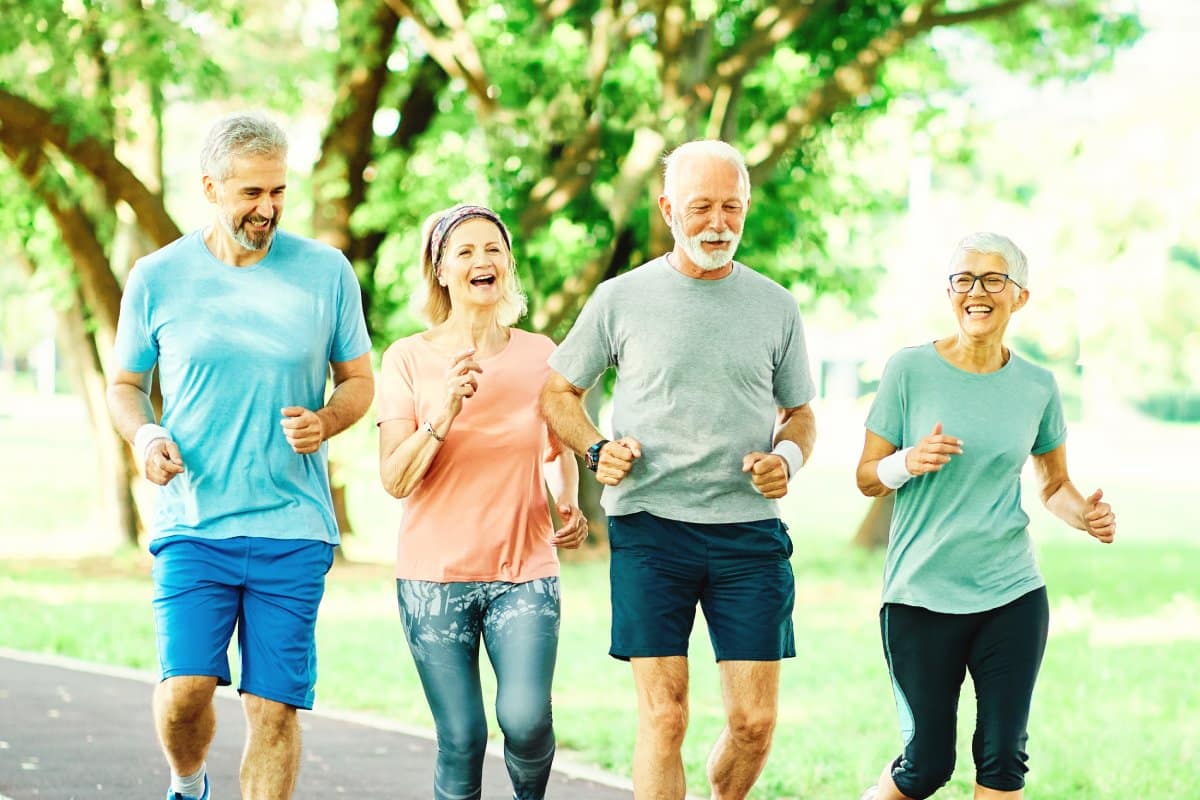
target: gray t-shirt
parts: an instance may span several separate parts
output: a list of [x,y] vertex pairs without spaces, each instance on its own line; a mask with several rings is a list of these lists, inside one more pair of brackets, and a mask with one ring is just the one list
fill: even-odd
[[576,387],[589,388],[610,367],[616,367],[612,422],[612,437],[632,436],[642,443],[642,455],[619,486],[605,488],[601,503],[610,516],[646,511],[662,517],[692,523],[734,523],[779,517],[777,503],[758,494],[741,465],[745,454],[772,449],[777,409],[806,405],[814,395],[801,318],[794,298],[778,284],[735,261],[733,272],[720,280],[700,280],[681,275],[662,256],[598,286],[570,332],[549,359],[550,366]]
[[996,372],[981,374],[964,371],[947,362],[931,343],[901,350],[888,361],[865,426],[900,449],[915,445],[941,421],[944,434],[963,439],[963,451],[939,471],[912,478],[897,492],[885,569],[883,601],[921,607],[941,613],[972,613],[997,608],[1045,584],[1037,567],[1027,527],[1029,518],[1021,507],[1021,470],[1029,455],[1049,452],[1065,442],[1066,430],[1059,392],[1052,373],[1013,354],[1008,363]]

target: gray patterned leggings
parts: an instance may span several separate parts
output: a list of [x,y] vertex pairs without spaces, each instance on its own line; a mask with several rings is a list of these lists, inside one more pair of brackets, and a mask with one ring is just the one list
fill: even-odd
[[555,749],[551,709],[551,689],[559,631],[560,600],[558,579],[552,576],[523,583],[491,582],[443,583],[397,579],[397,598],[406,635],[435,723],[439,748],[434,779],[434,800],[476,800],[480,795],[487,731],[479,669],[479,648],[482,639],[497,678],[496,716],[504,737],[504,753],[516,800],[539,800],[544,797]]

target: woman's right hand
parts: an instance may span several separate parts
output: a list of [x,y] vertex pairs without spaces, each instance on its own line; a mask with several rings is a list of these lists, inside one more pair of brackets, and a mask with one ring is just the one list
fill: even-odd
[[445,384],[448,416],[452,420],[461,411],[463,400],[473,396],[479,387],[474,373],[482,373],[481,366],[472,358],[476,352],[474,348],[470,348],[455,355],[447,372]]
[[915,476],[938,471],[955,455],[962,454],[962,439],[942,434],[942,424],[937,422],[931,433],[910,449],[905,458],[905,465],[909,472]]

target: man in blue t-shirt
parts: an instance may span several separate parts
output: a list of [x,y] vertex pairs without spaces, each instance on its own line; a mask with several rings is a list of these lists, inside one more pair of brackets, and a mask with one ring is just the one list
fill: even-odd
[[[311,708],[316,677],[315,619],[338,534],[328,480],[325,442],[363,416],[373,397],[373,375],[358,283],[344,255],[326,245],[278,230],[286,186],[287,136],[274,122],[255,115],[235,114],[220,120],[209,133],[201,157],[204,194],[216,211],[214,222],[138,261],[125,285],[116,340],[116,372],[107,395],[114,426],[131,443],[148,479],[160,487],[152,531],[154,606],[162,680],[153,697],[156,728],[172,774],[167,800],[210,800],[205,757],[216,727],[212,699],[217,685],[232,682],[226,651],[236,625],[241,663],[239,685],[249,730],[240,773],[242,798],[290,798],[301,758],[297,708]],[[152,373],[157,366],[163,399],[162,424],[156,423],[149,397]],[[332,369],[333,393],[325,400],[326,382]]]

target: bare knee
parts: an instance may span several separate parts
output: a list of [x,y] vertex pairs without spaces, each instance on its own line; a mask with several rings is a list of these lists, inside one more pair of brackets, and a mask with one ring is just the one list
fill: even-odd
[[297,709],[293,706],[253,695],[243,693],[242,700],[250,736],[262,737],[272,742],[290,739],[297,727]]
[[680,696],[664,696],[649,699],[644,703],[640,713],[642,724],[648,728],[661,746],[678,749],[682,746],[688,723],[688,711],[686,697]]
[[178,676],[165,679],[158,684],[155,693],[155,704],[161,716],[171,723],[185,723],[200,718],[211,706],[217,682],[216,677],[202,676]]
[[728,723],[730,735],[741,749],[764,750],[769,748],[772,739],[777,717],[774,707],[748,710],[736,710],[730,716]]

